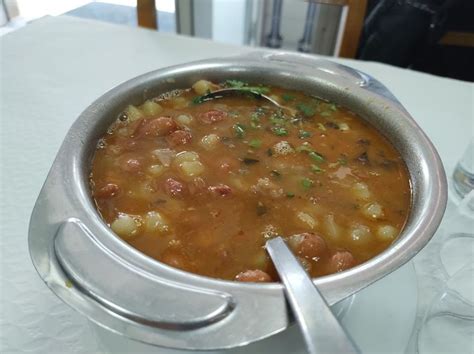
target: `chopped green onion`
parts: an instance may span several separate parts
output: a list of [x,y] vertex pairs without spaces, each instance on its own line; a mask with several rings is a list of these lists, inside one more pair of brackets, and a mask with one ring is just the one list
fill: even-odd
[[258,159],[250,158],[243,158],[242,162],[247,165],[251,165],[259,162],[259,160]]
[[303,103],[299,103],[296,107],[298,110],[302,112],[305,116],[309,117],[314,116],[315,112],[316,114],[316,109],[308,105]]
[[271,90],[267,87],[261,86],[248,86],[248,83],[238,80],[226,80],[224,84],[227,87],[237,89],[243,92],[250,92],[257,95],[260,95],[268,93]]
[[291,192],[287,192],[286,195],[286,197],[291,198],[295,197],[295,194]]
[[316,165],[312,164],[314,165],[311,165],[311,168],[312,172],[319,173],[325,172],[325,170]]
[[287,102],[293,100],[294,100],[295,97],[293,95],[286,93],[282,95],[282,99]]
[[239,123],[238,123],[233,126],[233,127],[235,135],[239,138],[243,138],[245,135],[245,130],[246,130],[245,126]]
[[205,96],[206,95],[202,96],[197,96],[192,99],[192,103],[196,105],[199,104],[203,103],[205,100],[204,98]]
[[323,131],[326,131],[326,129],[322,123],[317,123],[318,128]]
[[285,128],[281,127],[273,127],[272,130],[273,133],[278,136],[286,136],[288,135],[288,131]]
[[307,178],[303,178],[305,179],[301,180],[301,183],[304,189],[308,189],[312,187],[314,183],[311,179]]
[[238,80],[226,80],[225,82],[225,86],[228,87],[235,88],[239,88],[244,87],[249,85],[245,82]]
[[324,111],[319,114],[324,117],[328,117],[332,115],[332,113],[328,111]]
[[312,151],[307,154],[314,160],[318,162],[323,162],[325,161],[323,156],[318,153],[314,151]]
[[301,138],[302,139],[311,137],[311,133],[307,131],[301,130],[299,132],[299,138]]
[[296,150],[298,152],[312,152],[314,151],[310,143],[306,142],[304,142],[301,146],[297,147]]
[[251,123],[250,124],[252,128],[260,128],[260,118],[258,113],[252,113],[251,117],[250,115],[250,119]]
[[258,139],[254,139],[252,140],[247,144],[251,147],[257,149],[261,147],[262,143],[262,141]]

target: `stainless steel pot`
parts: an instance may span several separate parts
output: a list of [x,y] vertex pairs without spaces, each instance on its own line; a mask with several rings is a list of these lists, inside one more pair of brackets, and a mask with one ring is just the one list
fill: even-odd
[[408,222],[398,240],[380,255],[348,271],[319,278],[314,280],[329,304],[335,304],[398,268],[414,256],[430,239],[439,225],[446,205],[447,185],[442,163],[433,145],[403,107],[382,84],[366,74],[341,65],[301,54],[257,52],[236,57],[205,60],[158,70],[128,81],[106,93],[85,110],[70,129],[41,191],[32,214],[29,231],[29,249],[35,267],[48,286],[65,302],[93,321],[113,331],[147,343],[181,349],[216,349],[244,345],[284,330],[291,323],[281,284],[249,284],[217,280],[192,274],[169,267],[142,254],[117,237],[100,218],[91,199],[88,183],[91,161],[98,139],[128,103],[138,104],[149,98],[173,89],[190,87],[196,80],[204,78],[218,82],[227,79],[238,79],[299,90],[328,99],[351,109],[372,124],[390,140],[402,155],[408,167],[412,185],[412,207]]

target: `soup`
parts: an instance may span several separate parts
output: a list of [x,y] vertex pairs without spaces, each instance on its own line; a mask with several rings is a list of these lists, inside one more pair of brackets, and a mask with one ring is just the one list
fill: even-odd
[[[409,214],[411,193],[407,169],[399,153],[379,132],[352,112],[335,104],[300,92],[230,80],[219,84],[200,79],[189,89],[170,92],[135,106],[129,105],[99,141],[92,164],[90,185],[99,213],[117,235],[134,247],[154,259],[185,271],[222,279],[242,281],[275,281],[279,279],[265,250],[265,242],[272,237],[283,236],[310,276],[315,277],[342,271],[368,260],[383,251],[397,238]],[[236,88],[241,94],[210,100],[206,100],[205,94],[225,87]],[[261,97],[263,93],[287,108],[281,109]]]

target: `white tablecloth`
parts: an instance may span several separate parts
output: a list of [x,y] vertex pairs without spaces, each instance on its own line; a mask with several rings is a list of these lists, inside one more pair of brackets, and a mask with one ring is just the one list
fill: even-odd
[[[184,37],[66,17],[43,19],[0,38],[0,91],[0,155],[1,159],[0,234],[0,352],[32,352],[36,353],[77,352],[75,343],[80,341],[82,332],[91,330],[88,326],[70,325],[72,310],[59,301],[42,283],[31,265],[27,249],[27,232],[29,217],[38,193],[66,132],[81,111],[104,92],[118,84],[137,75],[165,66],[212,57],[234,55],[251,49]],[[377,78],[390,89],[417,121],[437,147],[449,176],[474,132],[474,86],[470,83],[442,78],[376,63],[337,59],[335,60],[361,70]],[[415,258],[418,276],[423,277],[428,269],[424,265],[426,260]],[[61,321],[44,321],[51,316]],[[54,341],[42,340],[50,336]]]

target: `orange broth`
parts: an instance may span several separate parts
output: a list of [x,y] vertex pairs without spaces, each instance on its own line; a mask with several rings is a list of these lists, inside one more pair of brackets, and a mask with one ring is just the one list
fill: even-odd
[[[284,237],[310,275],[316,277],[344,270],[368,260],[386,249],[397,237],[405,224],[410,208],[411,191],[407,169],[399,153],[377,130],[346,108],[297,92],[274,87],[252,86],[236,80],[218,84],[200,80],[191,89],[173,92],[147,101],[139,107],[129,106],[99,142],[93,161],[90,183],[98,211],[115,232],[129,244],[154,259],[187,271],[215,278],[246,281],[273,281],[278,279],[264,246],[267,239],[280,235]],[[207,92],[229,86],[242,89],[242,95],[205,101],[203,97]],[[263,92],[294,111],[281,110],[257,96]]]

